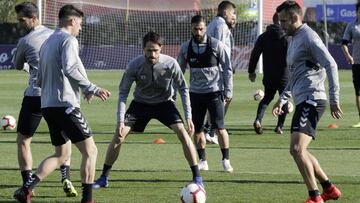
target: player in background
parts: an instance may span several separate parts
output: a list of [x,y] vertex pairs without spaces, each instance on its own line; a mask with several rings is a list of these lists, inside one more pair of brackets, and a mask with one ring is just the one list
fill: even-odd
[[48,125],[52,144],[55,146],[55,153],[44,159],[40,164],[37,170],[25,184],[24,186],[15,191],[14,198],[21,202],[31,202],[32,196],[32,189],[41,181],[49,175],[61,164],[70,158],[69,148],[71,147],[70,142],[74,143],[81,153],[82,157],[80,170],[82,187],[82,196],[81,203],[93,203],[92,196],[92,188],[95,172],[95,167],[97,155],[97,149],[93,139],[91,130],[87,122],[80,111],[80,105],[81,93],[83,93],[85,98],[89,101],[95,96],[105,100],[110,96],[110,92],[97,86],[89,81],[84,67],[79,56],[79,46],[76,37],[79,33],[81,29],[82,20],[84,13],[72,5],[64,5],[59,12],[59,27],[55,31],[43,44],[40,51],[40,55],[39,68],[37,76],[37,85],[42,88],[41,103],[41,108],[45,119]]
[[[341,49],[342,47],[343,52],[348,63],[352,65],[352,71],[353,83],[355,91],[356,106],[360,117],[360,25],[359,27],[360,21],[359,23],[360,17],[360,3],[356,3],[356,20],[347,24],[345,31],[343,35],[342,44]],[[352,50],[352,54],[350,54],[348,44],[351,43],[353,47]],[[353,125],[351,126],[355,128],[360,128],[360,122],[357,123]]]
[[[122,144],[131,131],[139,132],[143,132],[146,126],[151,119],[156,119],[174,131],[181,142],[185,157],[191,169],[193,177],[193,182],[203,185],[202,178],[197,163],[195,147],[189,135],[193,134],[194,128],[192,118],[188,88],[183,74],[176,60],[168,55],[161,54],[163,41],[159,34],[152,32],[148,32],[143,38],[143,48],[144,54],[137,57],[130,61],[119,85],[119,97],[118,102],[116,131],[111,142],[108,147],[101,176],[94,184],[94,188],[108,187],[108,176],[113,164],[118,158]],[[188,128],[188,132],[186,131],[181,116],[172,99],[175,94],[173,84],[175,84],[180,94]],[[133,95],[134,98],[126,112],[125,111],[127,98],[132,85],[135,81],[136,85]]]
[[[308,151],[308,147],[312,140],[316,139],[316,126],[326,107],[326,103],[325,80],[327,75],[329,86],[330,108],[332,117],[338,119],[342,117],[342,112],[339,105],[339,93],[340,89],[339,84],[337,65],[327,49],[316,32],[307,25],[302,23],[302,10],[298,3],[294,1],[286,1],[277,7],[276,11],[278,14],[281,26],[287,35],[291,36],[291,40],[287,52],[287,65],[289,69],[289,81],[286,88],[273,108],[273,115],[282,115],[282,106],[286,104],[292,95],[296,106],[291,125],[291,131],[290,152],[303,178],[308,190],[309,196],[305,203],[322,203],[327,200],[338,199],[341,195],[340,191],[330,180],[321,167],[315,156]],[[323,187],[323,191],[321,196],[316,181],[317,179]]]
[[209,112],[211,128],[214,129],[219,136],[219,145],[221,149],[223,167],[226,172],[234,172],[230,163],[229,156],[229,137],[224,124],[224,102],[231,100],[233,93],[233,73],[231,68],[230,57],[223,43],[216,39],[206,35],[206,22],[204,17],[197,15],[191,18],[191,39],[181,45],[180,51],[177,59],[182,70],[185,71],[188,64],[190,68],[190,98],[194,125],[195,127],[195,141],[199,158],[199,168],[202,170],[208,170],[208,164],[206,158],[205,150],[206,142],[203,130],[204,120],[207,111]]
[[[286,64],[286,60],[287,40],[285,32],[281,29],[279,20],[276,12],[273,16],[273,24],[267,26],[266,31],[259,36],[256,41],[249,60],[248,77],[251,82],[255,82],[256,78],[255,70],[261,53],[263,56],[263,77],[264,93],[265,93],[264,97],[260,102],[257,109],[256,119],[253,124],[256,134],[262,134],[263,132],[261,122],[267,107],[274,97],[277,91],[281,94],[285,88],[288,80],[288,70]],[[286,110],[287,105],[284,105],[284,113],[278,117],[277,125],[274,131],[279,134],[283,134],[283,127],[285,120],[287,111]]]
[[[38,9],[36,5],[30,2],[24,2],[15,6],[18,21],[21,28],[26,29],[29,33],[19,40],[13,60],[15,68],[19,70],[24,70],[30,74],[28,85],[25,91],[21,109],[19,115],[17,132],[18,134],[17,138],[18,160],[19,165],[23,182],[24,185],[32,175],[32,168],[33,162],[30,144],[31,144],[32,138],[39,124],[42,117],[41,110],[41,103],[40,98],[41,92],[41,88],[36,85],[38,66],[39,68],[39,55],[40,47],[44,42],[54,31],[40,24],[38,17]],[[63,189],[67,196],[72,197],[77,196],[77,192],[70,181],[70,158],[60,165],[61,181],[63,184]],[[69,149],[69,154],[71,154],[71,146]],[[68,143],[69,147],[72,143]]]
[[[225,44],[225,48],[227,53],[231,59],[231,51],[234,45],[234,39],[231,30],[235,28],[236,22],[236,14],[235,10],[236,8],[235,4],[229,1],[222,1],[218,6],[217,16],[211,21],[207,27],[207,35],[216,39],[220,41]],[[218,144],[218,139],[214,132],[213,128],[209,126],[209,114],[208,112],[205,127],[205,128],[209,129],[205,134],[206,140],[210,143]],[[225,108],[224,115],[227,112],[231,101],[231,100],[225,100],[224,103]],[[231,71],[235,72],[234,70]]]

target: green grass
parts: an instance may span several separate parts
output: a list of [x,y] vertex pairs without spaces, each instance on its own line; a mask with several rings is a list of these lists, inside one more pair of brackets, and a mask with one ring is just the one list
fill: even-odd
[[[307,190],[293,160],[288,151],[290,115],[286,122],[284,136],[279,136],[273,132],[277,120],[271,115],[269,106],[263,121],[265,128],[264,134],[260,136],[255,134],[252,127],[258,102],[253,101],[252,96],[253,91],[262,87],[260,74],[255,83],[250,83],[245,72],[237,72],[234,79],[234,97],[229,111],[226,117],[226,125],[231,133],[231,144],[230,157],[235,171],[233,175],[224,173],[220,162],[221,154],[217,145],[207,145],[207,154],[210,170],[202,173],[207,191],[207,202],[238,203],[304,202],[307,195]],[[119,158],[113,167],[110,177],[110,187],[94,191],[94,198],[98,202],[179,202],[178,192],[191,178],[191,173],[183,155],[180,143],[172,132],[157,121],[151,121],[144,134],[134,134],[129,137],[123,147]],[[319,160],[323,168],[331,178],[342,190],[344,196],[336,203],[355,203],[360,202],[360,141],[359,129],[350,128],[359,118],[355,105],[354,93],[350,71],[341,71],[341,106],[344,112],[344,118],[338,121],[331,118],[328,107],[319,124],[317,140],[311,143],[311,151]],[[118,90],[118,85],[122,75],[122,71],[88,71],[91,81],[110,90],[112,94],[111,100],[104,102],[95,100],[90,104],[83,102],[82,109],[93,130],[98,149],[97,173],[96,178],[100,175],[106,149],[114,130]],[[13,202],[12,193],[21,185],[21,177],[18,169],[15,131],[6,131],[0,130],[0,202]],[[27,75],[18,71],[0,71],[0,115],[11,114],[17,118],[21,103],[23,91],[27,83]],[[55,171],[36,188],[36,195],[33,202],[79,202],[81,197],[71,198],[65,198],[62,190],[59,171]],[[32,146],[35,169],[41,160],[53,152],[46,124],[43,120],[33,140]],[[73,146],[72,165],[72,179],[78,191],[82,191],[79,173],[80,155],[77,149]],[[158,137],[165,139],[167,144],[160,145],[152,144],[152,140]],[[331,123],[336,123],[340,126],[337,130],[326,128]],[[128,102],[132,99],[130,94]]]

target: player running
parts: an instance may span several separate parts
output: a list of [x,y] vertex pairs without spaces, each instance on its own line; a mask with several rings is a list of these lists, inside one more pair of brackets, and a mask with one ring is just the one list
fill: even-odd
[[[40,48],[44,42],[54,31],[40,24],[38,17],[38,9],[36,5],[30,2],[24,2],[15,6],[15,10],[17,14],[17,18],[20,26],[30,32],[19,41],[13,60],[15,68],[19,70],[24,70],[30,74],[28,85],[24,93],[24,96],[18,120],[17,136],[18,158],[23,184],[23,185],[28,181],[32,174],[32,168],[33,162],[30,144],[31,144],[32,138],[39,124],[42,117],[41,108],[41,88],[36,84],[38,68],[39,68],[39,54]],[[65,194],[69,197],[76,197],[78,194],[70,180],[70,158],[60,165],[61,180]],[[71,149],[69,146],[69,154],[71,154]],[[69,141],[68,146],[72,145]]]

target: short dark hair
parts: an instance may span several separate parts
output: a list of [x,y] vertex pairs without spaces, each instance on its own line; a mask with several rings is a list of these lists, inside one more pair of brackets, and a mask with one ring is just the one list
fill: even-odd
[[30,2],[24,2],[15,6],[15,11],[17,14],[21,12],[23,13],[25,17],[31,18],[34,17],[39,17],[38,8],[34,3]]
[[206,21],[204,17],[200,15],[196,15],[192,17],[191,20],[191,24],[198,24],[202,22],[206,23]]
[[296,1],[292,0],[289,0],[285,1],[280,5],[276,8],[276,12],[279,13],[282,11],[284,11],[290,15],[297,14],[301,16],[303,15],[302,9],[298,3]]
[[147,33],[143,38],[143,47],[144,49],[147,43],[148,42],[152,42],[158,44],[160,46],[164,45],[163,44],[163,40],[161,36],[157,33],[153,31],[151,31]]
[[272,18],[273,24],[279,24],[279,20],[277,12],[276,14],[275,12]]
[[218,6],[218,15],[219,15],[223,14],[224,10],[231,8],[235,9],[236,8],[235,4],[229,1],[222,1]]
[[356,12],[359,10],[360,6],[360,2],[356,4]]
[[71,16],[75,16],[80,18],[84,17],[84,12],[74,6],[70,4],[66,4],[68,5],[64,5],[60,10],[58,15],[59,19],[65,19]]

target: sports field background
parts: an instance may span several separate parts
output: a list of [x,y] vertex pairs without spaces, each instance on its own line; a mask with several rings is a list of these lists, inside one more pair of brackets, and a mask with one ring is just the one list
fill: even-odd
[[[289,139],[289,127],[292,114],[286,120],[284,135],[278,135],[273,132],[277,120],[270,113],[273,103],[270,104],[263,120],[265,130],[263,135],[256,135],[252,127],[258,102],[253,100],[252,93],[257,89],[262,87],[261,80],[262,76],[258,75],[256,83],[250,83],[245,72],[237,72],[234,77],[234,97],[226,118],[226,125],[230,133],[230,159],[235,171],[231,174],[223,173],[221,162],[221,154],[217,145],[208,145],[206,150],[210,171],[201,173],[204,177],[208,203],[267,203],[278,202],[291,203],[304,202],[307,197],[307,190],[293,160],[288,151]],[[152,121],[148,126],[145,133],[130,135],[123,147],[119,158],[113,167],[110,177],[109,188],[94,191],[93,195],[96,202],[166,202],[171,203],[180,202],[178,194],[181,188],[191,180],[191,172],[183,155],[180,143],[172,132],[157,121]],[[344,112],[344,118],[338,121],[331,118],[328,106],[319,124],[317,140],[311,143],[311,152],[318,158],[320,163],[331,179],[343,191],[343,197],[336,203],[360,203],[360,129],[351,128],[351,125],[359,121],[359,117],[355,105],[354,93],[350,71],[340,71],[341,97],[341,106]],[[89,122],[94,134],[98,149],[97,173],[96,178],[100,175],[107,146],[113,134],[115,126],[116,105],[118,96],[118,85],[123,71],[88,71],[89,78],[93,82],[112,91],[112,97],[106,102],[95,100],[90,104],[82,102],[82,111]],[[0,203],[15,202],[12,198],[13,193],[21,184],[21,177],[18,169],[16,143],[16,131],[6,131],[0,130]],[[10,114],[17,118],[28,76],[25,72],[12,70],[10,71],[0,71],[0,115]],[[62,190],[59,170],[55,172],[37,186],[33,202],[80,202],[80,197],[66,198]],[[46,124],[42,121],[38,130],[33,139],[32,149],[35,168],[47,156],[53,153]],[[72,180],[77,190],[81,194],[81,185],[79,173],[80,161],[80,153],[73,145],[72,166]],[[153,139],[161,137],[165,140],[166,144],[152,144]],[[339,125],[339,129],[328,129],[327,126],[332,123]],[[133,98],[130,94],[128,102]]]

